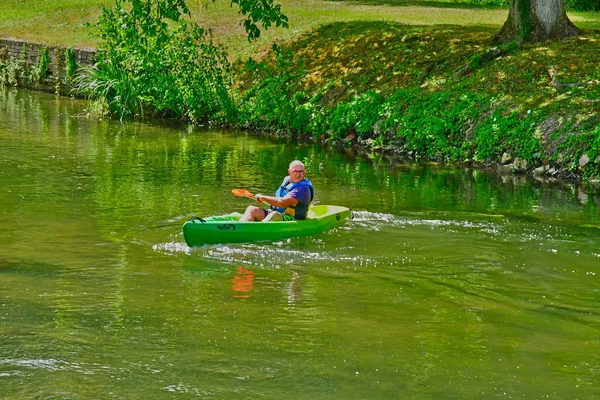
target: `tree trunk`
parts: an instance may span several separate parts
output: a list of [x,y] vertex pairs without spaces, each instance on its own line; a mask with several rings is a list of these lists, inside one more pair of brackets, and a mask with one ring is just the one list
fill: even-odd
[[494,44],[504,43],[516,40],[520,42],[525,42],[529,43],[562,39],[578,35],[579,31],[567,17],[563,0],[509,0],[509,16],[501,30],[496,34],[492,40]]

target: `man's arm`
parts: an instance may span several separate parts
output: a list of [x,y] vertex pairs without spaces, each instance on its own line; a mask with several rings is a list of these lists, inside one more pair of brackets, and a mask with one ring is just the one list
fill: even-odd
[[260,194],[256,194],[255,197],[258,203],[264,202],[270,205],[281,208],[285,208],[290,206],[294,206],[298,203],[298,199],[297,199],[291,195],[293,194],[289,193],[281,199],[281,197],[269,196]]

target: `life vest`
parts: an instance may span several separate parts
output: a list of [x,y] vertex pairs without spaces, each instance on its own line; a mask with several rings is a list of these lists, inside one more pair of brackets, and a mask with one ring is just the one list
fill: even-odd
[[295,206],[290,206],[284,209],[279,207],[271,206],[271,209],[275,210],[281,213],[285,213],[292,216],[296,219],[300,220],[305,219],[310,204],[314,198],[314,188],[310,180],[304,178],[301,182],[291,183],[288,175],[283,181],[281,185],[276,192],[276,196],[282,198],[294,189],[300,187],[305,186],[310,189],[310,199],[308,203],[303,203],[299,201]]

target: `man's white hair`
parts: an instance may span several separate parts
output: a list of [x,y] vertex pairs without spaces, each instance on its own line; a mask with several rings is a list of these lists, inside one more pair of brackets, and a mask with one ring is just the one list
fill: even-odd
[[289,166],[289,170],[292,170],[294,165],[295,166],[298,165],[298,166],[302,166],[303,169],[305,167],[303,163],[299,160],[295,160],[291,162]]

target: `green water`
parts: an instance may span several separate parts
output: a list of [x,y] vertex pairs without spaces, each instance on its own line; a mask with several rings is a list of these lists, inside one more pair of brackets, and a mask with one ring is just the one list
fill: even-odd
[[[499,177],[463,168],[385,162],[310,145],[292,146],[238,132],[129,124],[85,119],[84,102],[24,91],[2,91],[0,103],[0,399],[158,399],[162,398],[269,399],[591,399],[600,397],[600,195],[593,187],[557,186],[517,177]],[[305,160],[319,203],[344,205],[355,210],[355,218],[338,229],[307,238],[296,238],[280,242],[187,248],[180,227],[192,215],[205,216],[243,210],[252,201],[230,195],[232,187],[267,193],[274,191],[293,158]]]

